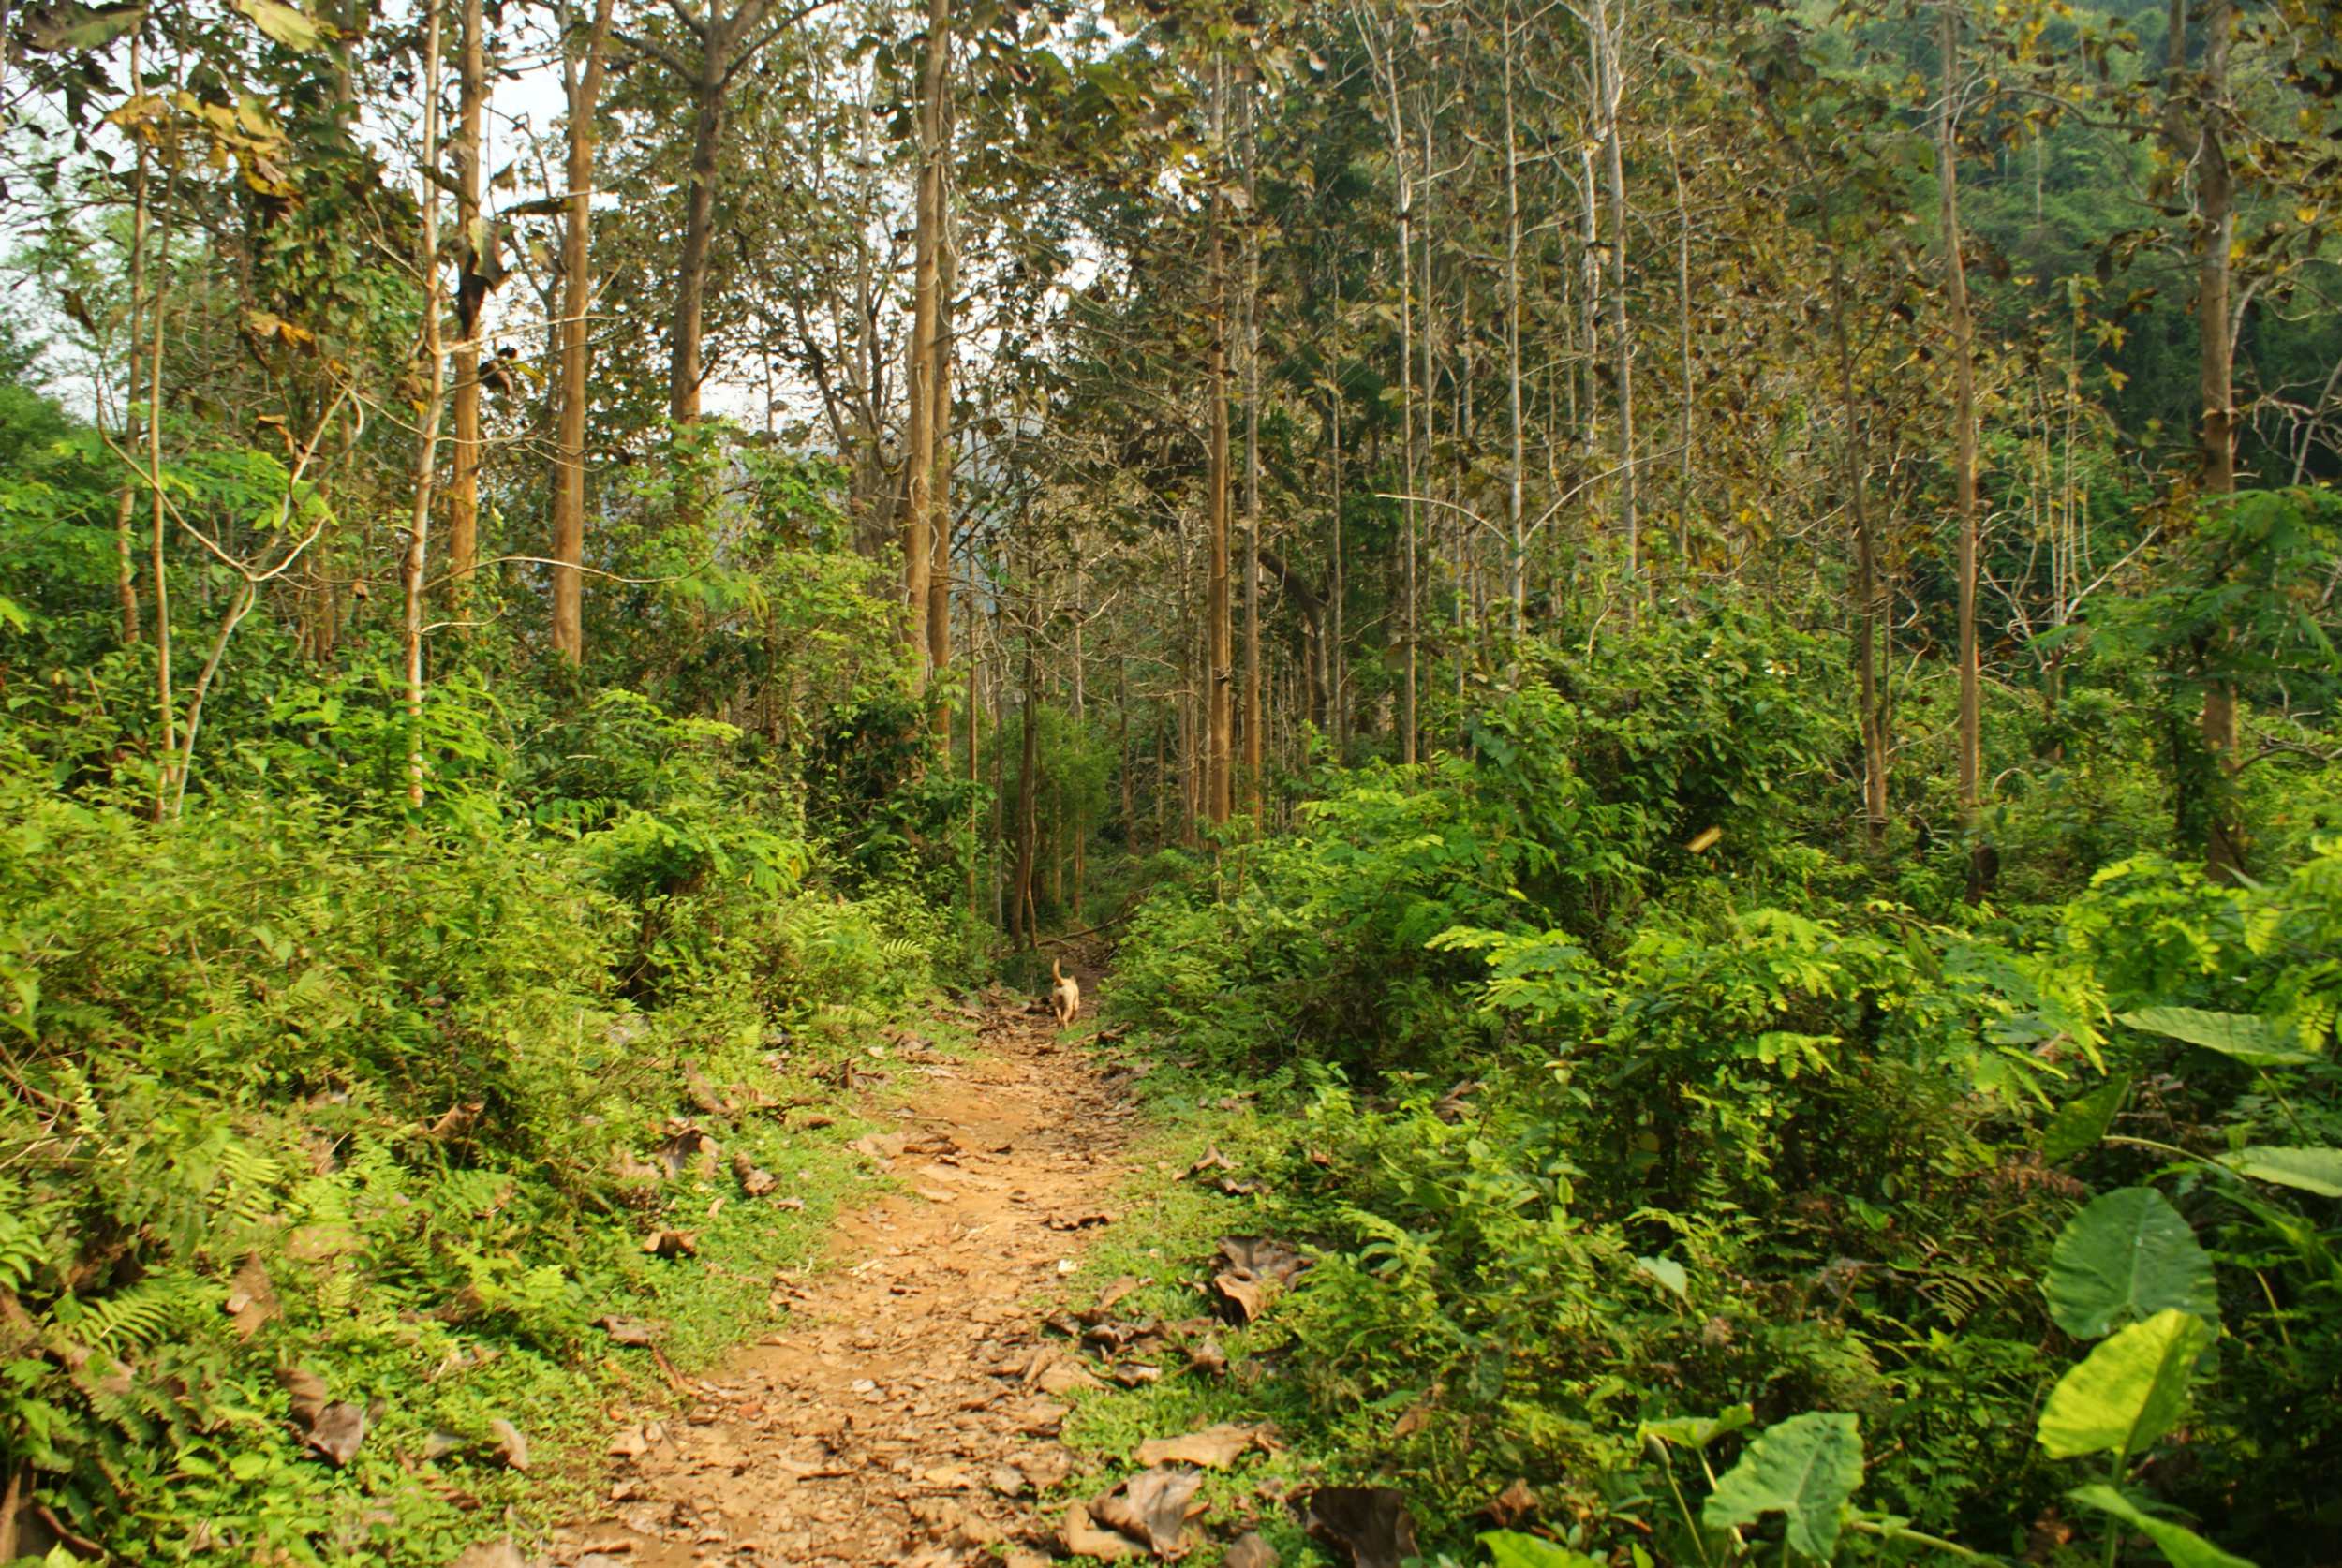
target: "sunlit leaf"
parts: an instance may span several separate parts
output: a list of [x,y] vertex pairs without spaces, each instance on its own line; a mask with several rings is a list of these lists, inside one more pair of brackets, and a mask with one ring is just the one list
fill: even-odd
[[2173,1309],[2127,1328],[2097,1346],[2086,1359],[2070,1368],[2052,1392],[2038,1422],[2037,1440],[2053,1457],[2067,1458],[2100,1453],[2133,1455],[2143,1451],[2171,1428],[2185,1405],[2190,1373],[2213,1337],[2213,1327],[2201,1318]]

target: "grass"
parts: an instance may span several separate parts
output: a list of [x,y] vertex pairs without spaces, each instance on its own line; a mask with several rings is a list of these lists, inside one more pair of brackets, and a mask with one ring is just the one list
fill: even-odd
[[[1303,1535],[1297,1516],[1284,1501],[1324,1479],[1332,1457],[1308,1441],[1317,1430],[1301,1389],[1278,1368],[1287,1339],[1273,1304],[1258,1322],[1244,1327],[1223,1324],[1212,1335],[1227,1357],[1230,1371],[1217,1377],[1187,1365],[1175,1349],[1156,1383],[1077,1393],[1062,1436],[1077,1468],[1047,1501],[1058,1520],[1069,1502],[1091,1500],[1142,1469],[1137,1450],[1147,1440],[1176,1437],[1219,1424],[1267,1425],[1280,1445],[1274,1452],[1249,1451],[1226,1470],[1206,1470],[1198,1497],[1208,1505],[1193,1530],[1201,1544],[1188,1561],[1209,1565],[1236,1536],[1256,1530],[1283,1563],[1304,1568],[1334,1561]],[[1092,1305],[1110,1283],[1126,1276],[1145,1281],[1114,1309],[1120,1319],[1175,1321],[1212,1313],[1208,1284],[1220,1237],[1261,1233],[1263,1209],[1253,1196],[1227,1194],[1185,1171],[1215,1147],[1238,1167],[1221,1174],[1240,1180],[1290,1142],[1290,1128],[1260,1104],[1282,1086],[1256,1083],[1260,1095],[1235,1096],[1230,1086],[1140,1048],[1129,1054],[1156,1063],[1134,1087],[1148,1116],[1130,1156],[1138,1169],[1119,1199],[1123,1219],[1104,1232],[1062,1287],[1060,1306],[1076,1311]]]

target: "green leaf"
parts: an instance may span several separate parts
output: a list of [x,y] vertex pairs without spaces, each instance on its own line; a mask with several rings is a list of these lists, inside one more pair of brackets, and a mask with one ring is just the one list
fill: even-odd
[[2218,1157],[2218,1163],[2248,1178],[2293,1188],[2327,1197],[2342,1197],[2342,1149],[2327,1146],[2255,1146]]
[[292,7],[276,0],[234,0],[236,8],[250,19],[267,37],[283,46],[300,52],[310,52],[322,48],[326,40],[326,31],[320,24]]
[[1476,1538],[1489,1551],[1495,1568],[1604,1568],[1595,1559],[1540,1537],[1506,1531],[1484,1531]]
[[1703,1449],[1720,1436],[1744,1429],[1754,1424],[1752,1406],[1743,1403],[1728,1407],[1713,1417],[1681,1416],[1641,1423],[1638,1428],[1638,1440],[1643,1442],[1655,1438],[1677,1446],[1696,1450]]
[[2256,1016],[2165,1006],[2120,1014],[2120,1022],[2139,1029],[2193,1044],[2255,1066],[2316,1065],[2326,1058],[2297,1048],[2290,1033]]
[[1682,1265],[1671,1259],[1654,1256],[1636,1258],[1637,1271],[1650,1278],[1679,1299],[1688,1304],[1687,1276]]
[[2113,1078],[2100,1087],[2068,1102],[2057,1111],[2044,1133],[2044,1159],[2056,1164],[2091,1149],[2104,1137],[2130,1087],[2131,1079],[2127,1074]]
[[2053,1457],[2066,1458],[2106,1452],[2126,1456],[2142,1452],[2172,1427],[2185,1404],[2190,1373],[2215,1333],[2205,1320],[2177,1309],[2168,1309],[2128,1327],[2096,1347],[2088,1357],[2068,1370],[2051,1394],[2038,1422],[2037,1440]]
[[2099,1483],[2072,1489],[2067,1495],[2076,1502],[2109,1515],[2146,1534],[2173,1568],[2255,1568],[2249,1561],[2222,1550],[2183,1525],[2145,1514],[2112,1487]]
[[2117,1328],[2172,1307],[2215,1322],[2220,1314],[2213,1265],[2186,1220],[2154,1189],[2135,1186],[2100,1195],[2068,1221],[2054,1245],[2043,1288],[2052,1316],[2066,1332],[2083,1340],[2100,1338]]
[[1712,1530],[1753,1525],[1764,1513],[1780,1512],[1786,1516],[1788,1546],[1810,1559],[1827,1561],[1835,1551],[1845,1506],[1863,1477],[1863,1451],[1856,1416],[1840,1413],[1809,1413],[1776,1424],[1756,1436],[1735,1466],[1721,1478],[1703,1506],[1702,1520]]

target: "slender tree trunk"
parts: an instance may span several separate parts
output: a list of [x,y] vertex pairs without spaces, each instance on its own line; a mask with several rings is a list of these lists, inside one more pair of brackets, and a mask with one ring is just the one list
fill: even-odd
[[[2202,101],[2197,112],[2198,136],[2194,164],[2200,209],[2197,317],[2200,347],[2201,489],[2215,506],[2235,494],[2235,430],[2231,326],[2231,266],[2234,224],[2233,183],[2223,137],[2232,13],[2231,0],[2205,0]],[[2235,686],[2224,678],[2206,684],[2201,718],[2201,740],[2212,762],[2214,789],[2206,820],[2206,869],[2213,880],[2234,881],[2244,874],[2248,839],[2238,811],[2232,781],[2241,765],[2241,708]],[[2184,63],[2184,36],[2174,41],[2174,54]]]
[[1679,570],[1688,580],[1693,570],[1692,525],[1697,407],[1693,348],[1690,254],[1691,226],[1681,164],[1670,131],[1668,140],[1678,220],[1679,352],[1682,377],[1681,444],[1679,474]]
[[1623,11],[1613,27],[1608,0],[1593,0],[1598,52],[1606,180],[1609,214],[1610,239],[1608,252],[1612,344],[1617,399],[1620,479],[1620,521],[1626,556],[1627,614],[1631,625],[1642,598],[1638,479],[1635,451],[1632,340],[1627,328],[1625,273],[1627,232],[1620,113],[1623,86],[1618,46],[1626,22]]
[[[930,495],[930,563],[926,627],[930,663],[940,676],[950,664],[953,522],[951,504],[953,460],[951,428],[954,341],[953,299],[957,278],[957,256],[950,221],[949,106],[938,120],[942,129],[937,184],[939,239],[938,283],[931,362],[933,472]],[[949,748],[951,706],[939,691],[932,711],[932,725],[939,748]]]
[[556,438],[557,468],[554,515],[552,637],[556,653],[572,667],[583,662],[582,609],[586,422],[590,392],[588,318],[592,301],[590,199],[595,161],[594,117],[602,83],[614,0],[597,0],[581,66],[572,68],[568,84],[568,213],[564,238],[561,337],[561,390]]
[[1879,673],[1879,576],[1867,497],[1867,445],[1862,412],[1856,400],[1852,348],[1846,318],[1846,282],[1842,254],[1831,252],[1831,327],[1845,429],[1842,443],[1843,478],[1855,531],[1858,702],[1864,770],[1863,791],[1864,839],[1867,851],[1875,857],[1885,851],[1888,822],[1889,743]]
[[[154,281],[147,303],[149,333],[147,416],[146,420],[149,508],[149,564],[156,612],[156,699],[158,717],[157,788],[154,810],[158,821],[176,794],[177,720],[172,680],[172,638],[166,554],[167,518],[161,453],[162,399],[168,312],[166,306],[170,208],[166,201],[164,221],[159,224]],[[166,161],[164,186],[167,200],[175,187],[176,151]]]
[[[1039,846],[1037,813],[1038,774],[1038,680],[1035,649],[1038,627],[1028,624],[1023,660],[1023,717],[1020,757],[1017,897],[1021,910],[1023,946],[1030,950],[1038,935],[1035,905],[1036,861]],[[1038,621],[1037,595],[1028,611],[1030,619]]]
[[453,148],[459,231],[455,250],[462,262],[454,355],[452,470],[449,501],[448,569],[450,603],[460,612],[469,595],[478,552],[478,493],[482,456],[480,368],[482,357],[480,337],[488,258],[481,252],[483,240],[482,186],[486,102],[490,90],[487,77],[483,0],[462,0],[459,48],[459,130]]
[[413,475],[413,498],[403,565],[402,647],[405,673],[405,704],[408,728],[407,778],[408,806],[420,808],[425,798],[422,714],[424,685],[423,619],[428,540],[445,387],[446,362],[442,337],[438,218],[438,177],[442,7],[438,0],[426,0],[426,37],[419,190],[420,226],[416,261],[422,290],[422,348],[426,362],[426,394],[420,420]]
[[671,336],[670,418],[679,425],[698,421],[703,379],[704,303],[712,250],[714,205],[727,117],[728,33],[721,19],[711,18],[706,30],[700,75],[689,84],[693,100],[693,133],[686,195],[684,232],[677,261],[677,288]]
[[[144,137],[138,138],[132,179],[133,205],[129,256],[128,352],[123,401],[125,451],[135,451],[141,440],[139,426],[131,408],[138,398],[142,319],[145,307],[149,151]],[[139,484],[126,481],[119,496],[115,525],[116,587],[123,646],[137,644],[142,637],[136,575],[134,527]],[[131,91],[143,92],[140,31],[133,29],[128,58]],[[160,412],[149,407],[150,422]]]
[[950,44],[949,0],[929,0],[918,113],[919,174],[914,252],[913,324],[906,350],[907,438],[901,542],[904,559],[904,593],[908,614],[907,636],[913,654],[915,687],[924,692],[933,657],[927,626],[934,556],[933,478],[937,460],[936,390],[933,384],[943,215],[941,113]]
[[1253,218],[1256,209],[1254,96],[1248,72],[1244,96],[1246,222],[1244,244],[1246,271],[1244,313],[1245,401],[1244,511],[1245,515],[1245,661],[1243,737],[1247,809],[1259,832],[1263,799],[1264,724],[1262,683],[1260,565],[1260,336],[1259,326],[1260,253]]
[[[1977,493],[1978,433],[1974,380],[1974,332],[1965,276],[1958,199],[1957,97],[1960,92],[1960,21],[1956,0],[1943,0],[1939,15],[1942,83],[1937,132],[1937,155],[1947,299],[1953,338],[1955,504],[1959,533],[1958,633],[1959,643],[1958,800],[1963,830],[1973,836],[1979,827],[1980,704],[1977,614],[1979,533]],[[1988,859],[1979,841],[1971,844],[1970,895],[1980,897]]]
[[[1231,614],[1229,525],[1231,479],[1228,352],[1229,286],[1225,239],[1225,200],[1216,184],[1208,207],[1211,290],[1208,377],[1209,417],[1207,531],[1208,551],[1206,617],[1207,787],[1206,812],[1213,825],[1224,823],[1232,813],[1234,657]],[[1212,134],[1216,143],[1225,135],[1225,64],[1215,61],[1213,67]]]
[[1525,434],[1521,339],[1521,285],[1520,254],[1522,232],[1519,180],[1519,143],[1515,92],[1513,15],[1508,3],[1502,43],[1503,106],[1505,143],[1505,331],[1507,401],[1506,529],[1507,550],[1505,589],[1509,609],[1509,629],[1515,640],[1524,635],[1526,627],[1528,540],[1525,514]]
[[[1330,492],[1330,618],[1328,666],[1329,725],[1337,762],[1347,763],[1349,725],[1345,689],[1347,664],[1344,626],[1345,571],[1342,443],[1344,405],[1340,384],[1341,354],[1338,345],[1328,395]],[[1338,271],[1334,292],[1336,321],[1341,318],[1341,296]]]

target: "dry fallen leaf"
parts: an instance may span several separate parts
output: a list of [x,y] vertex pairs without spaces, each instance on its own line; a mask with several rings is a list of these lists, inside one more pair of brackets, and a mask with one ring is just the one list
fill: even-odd
[[1190,1519],[1204,1509],[1195,1496],[1203,1479],[1200,1471],[1158,1466],[1131,1477],[1091,1504],[1092,1516],[1147,1546],[1160,1557],[1174,1553]]
[[1524,1479],[1517,1478],[1490,1501],[1486,1513],[1502,1528],[1509,1529],[1534,1515],[1539,1507],[1536,1497]]
[[269,1321],[278,1315],[279,1308],[268,1274],[259,1256],[255,1254],[246,1258],[230,1280],[230,1291],[222,1308],[232,1320],[234,1331],[239,1339],[247,1339]]
[[614,1342],[622,1345],[642,1347],[652,1345],[654,1338],[654,1325],[648,1321],[638,1318],[611,1315],[599,1319],[598,1324]]
[[1414,1524],[1401,1493],[1389,1487],[1333,1487],[1317,1488],[1305,1499],[1304,1523],[1308,1534],[1340,1551],[1354,1568],[1399,1568],[1402,1560],[1416,1553]]
[[904,1151],[908,1139],[904,1133],[870,1133],[852,1141],[848,1146],[875,1161],[884,1163],[900,1157]]
[[1102,1293],[1093,1309],[1102,1314],[1140,1287],[1141,1281],[1134,1277],[1125,1275],[1118,1278],[1109,1283]]
[[526,1438],[511,1421],[497,1417],[490,1424],[490,1433],[494,1441],[497,1457],[509,1469],[525,1472],[529,1469],[529,1450]]
[[1255,1445],[1267,1447],[1261,1427],[1233,1424],[1219,1424],[1181,1437],[1148,1440],[1140,1444],[1137,1457],[1142,1464],[1152,1466],[1175,1462],[1224,1469]]
[[608,1450],[613,1457],[625,1458],[638,1457],[649,1450],[651,1443],[644,1429],[639,1427],[619,1432],[613,1440]]
[[1208,1375],[1221,1376],[1227,1372],[1228,1363],[1226,1354],[1214,1337],[1207,1335],[1190,1353],[1191,1367]]
[[1045,1393],[1060,1396],[1077,1390],[1096,1389],[1104,1386],[1100,1380],[1076,1363],[1061,1359],[1050,1361],[1041,1368],[1032,1380]]
[[663,1258],[695,1257],[698,1250],[696,1235],[689,1233],[660,1229],[652,1232],[644,1241],[641,1249],[644,1252]]
[[1134,1542],[1116,1532],[1097,1529],[1086,1506],[1076,1501],[1069,1506],[1065,1521],[1060,1531],[1060,1539],[1069,1555],[1113,1561],[1138,1555],[1139,1548]]
[[304,1437],[307,1445],[330,1460],[337,1467],[346,1466],[354,1457],[363,1442],[366,1427],[366,1414],[361,1407],[346,1402],[328,1403],[317,1414]]
[[468,1547],[455,1559],[450,1568],[527,1568],[526,1561],[509,1535],[497,1541],[478,1543]]
[[1231,1544],[1223,1559],[1223,1568],[1277,1568],[1278,1556],[1257,1532],[1247,1532]]

